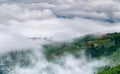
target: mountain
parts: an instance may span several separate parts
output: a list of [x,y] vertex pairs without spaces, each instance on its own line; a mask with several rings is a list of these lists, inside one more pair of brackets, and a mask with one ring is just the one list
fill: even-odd
[[111,67],[113,68],[111,68],[107,70],[106,71],[106,67],[107,66],[103,67],[103,72],[97,73],[100,74],[119,74],[118,71],[120,72],[120,68],[119,67],[117,71],[116,68],[117,67],[112,67],[114,65],[118,65],[120,61],[120,33],[116,33],[118,32],[114,33],[110,33],[102,35],[87,35],[81,38],[77,38],[72,41],[74,42],[68,43],[65,42],[61,43],[56,43],[45,45],[44,45],[46,57],[48,60],[55,59],[57,55],[57,58],[66,53],[68,53],[72,54],[76,57],[79,57],[78,52],[82,51],[83,50],[85,51],[85,55],[89,58],[89,57],[94,58],[98,58],[105,57],[111,60],[110,61],[109,67]]
[[75,39],[70,43],[65,42],[61,43],[54,43],[46,45],[44,45],[44,47],[46,51],[47,52],[45,52],[48,59],[53,57],[56,56],[62,55],[62,54],[66,52],[67,53],[78,54],[76,53],[82,50],[85,50],[87,56],[89,56],[89,55],[94,58],[97,58],[103,56],[110,56],[118,50],[119,50],[120,44],[120,40],[119,42],[120,38],[120,33],[111,33],[109,34],[105,34],[100,36],[94,35],[87,35],[81,38],[77,38]]
[[[95,35],[93,34],[84,36],[79,38],[75,38],[73,41],[69,42],[56,42],[45,44],[43,46],[43,52],[46,58],[49,62],[53,61],[57,58],[59,58],[64,55],[69,54],[70,54],[78,58],[80,57],[79,53],[83,51],[84,51],[88,59],[90,58],[94,59],[98,59],[104,57],[108,58],[110,60],[110,64],[100,68],[103,68],[97,71],[100,71],[96,74],[119,74],[120,70],[119,66],[120,58],[120,33],[116,33],[118,32],[114,33],[111,33],[99,35]],[[30,49],[28,50],[16,51],[5,54],[0,56],[0,74],[8,74],[9,70],[7,69],[11,69],[13,68],[17,65],[19,64],[22,67],[28,67],[32,65],[34,65],[33,62],[34,61],[30,58],[32,54],[33,56],[34,50]],[[32,58],[36,59],[36,56],[32,57]],[[42,52],[38,52],[39,54]]]

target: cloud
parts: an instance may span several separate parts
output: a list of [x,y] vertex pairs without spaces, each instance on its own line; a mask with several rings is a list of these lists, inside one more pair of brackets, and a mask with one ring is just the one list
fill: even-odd
[[[98,71],[97,70],[96,68],[98,68],[102,66],[103,66],[109,62],[104,58],[103,58],[99,60],[93,60],[92,58],[92,62],[90,59],[89,62],[85,55],[81,53],[80,54],[81,57],[79,59],[74,57],[74,56],[67,54],[69,55],[62,56],[62,57],[57,59],[56,63],[54,62],[49,62],[45,60],[47,59],[43,59],[43,58],[40,53],[36,51],[34,56],[32,57],[31,57],[33,61],[36,61],[32,64],[35,64],[31,67],[23,68],[24,67],[20,67],[18,64],[12,71],[13,73],[18,74],[26,74],[24,73],[29,74],[41,74],[39,73],[44,74],[71,74],[75,73],[73,74],[79,74],[77,73],[84,74],[82,73],[87,74],[93,74]],[[35,57],[39,58],[36,60],[33,58]]]
[[[57,41],[64,40],[68,40],[79,36],[88,34],[93,33],[100,33],[113,32],[117,31],[118,32],[120,31],[118,27],[119,27],[119,14],[120,10],[119,7],[120,3],[118,1],[114,0],[78,0],[53,0],[52,4],[51,2],[50,4],[49,1],[42,1],[42,0],[37,2],[37,0],[33,1],[33,0],[26,1],[18,0],[15,1],[11,0],[10,1],[6,0],[3,2],[1,2],[0,7],[1,12],[0,16],[0,23],[3,25],[0,25],[0,26],[4,26],[6,27],[8,32],[6,32],[5,33],[6,34],[4,38],[8,35],[12,36],[14,40],[14,34],[13,36],[12,32],[15,33],[19,38],[19,36],[25,38],[34,37],[52,37],[53,40],[59,40]],[[1,35],[4,34],[4,32],[1,31]],[[1,40],[4,42],[5,38]],[[17,41],[13,43],[16,44],[17,42]],[[9,33],[10,30],[11,33]],[[22,40],[25,41],[24,39]]]
[[1,0],[0,2],[3,3],[32,3],[45,2],[50,2],[50,3],[54,1],[55,0]]
[[[23,3],[16,2],[18,3],[15,3],[11,0],[12,4],[8,3],[10,2],[4,3],[3,2],[1,6],[2,8],[3,10],[4,8],[3,12],[5,12],[6,10],[9,11],[8,13],[6,12],[8,16],[8,14],[11,12],[13,17],[14,15],[15,17],[14,13],[15,14],[19,15],[16,17],[21,17],[23,14],[23,20],[25,20],[24,18],[28,16],[26,15],[30,16],[27,18],[31,18],[32,16],[32,20],[35,16],[41,17],[40,16],[43,18],[41,15],[42,15],[42,13],[44,13],[44,10],[48,10],[49,14],[56,15],[53,17],[62,17],[60,18],[65,17],[76,17],[88,19],[102,21],[108,21],[108,22],[112,21],[117,22],[119,21],[118,16],[115,15],[118,14],[120,10],[119,5],[120,7],[120,3],[118,1],[114,0],[99,0],[101,1],[97,0],[78,0],[80,1],[76,0],[54,0],[53,3],[49,3],[49,1],[45,0],[47,1],[40,1],[36,3],[35,4],[33,0],[31,0],[31,3],[25,4],[24,1],[17,0]],[[46,17],[45,15],[47,15],[47,14],[43,14],[43,16]],[[17,11],[12,11],[16,9],[17,7]],[[28,15],[31,14],[31,16]]]
[[0,8],[1,12],[2,11],[0,15],[2,16],[0,17],[2,20],[1,19],[2,24],[4,21],[6,23],[7,20],[9,23],[9,20],[15,20],[24,21],[33,20],[44,19],[48,18],[46,19],[50,18],[54,18],[52,17],[54,16],[51,11],[52,10],[46,9],[41,10],[43,9],[40,10],[31,10],[28,8],[23,9],[20,5],[12,4],[2,4]]
[[30,48],[36,47],[35,43],[28,39],[19,35],[20,34],[15,34],[15,33],[9,30],[5,27],[1,27],[0,25],[0,43],[1,41],[0,46],[0,53],[1,55],[6,53],[18,50],[23,49],[32,49]]

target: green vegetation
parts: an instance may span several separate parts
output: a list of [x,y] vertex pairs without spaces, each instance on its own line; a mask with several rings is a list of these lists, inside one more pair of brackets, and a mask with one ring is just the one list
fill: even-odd
[[65,53],[77,54],[77,52],[81,51],[79,50],[84,50],[86,51],[86,55],[89,56],[93,57],[94,58],[104,56],[108,56],[112,55],[116,50],[117,52],[117,50],[120,46],[120,33],[110,33],[112,34],[107,34],[100,37],[99,37],[92,35],[86,35],[86,36],[82,38],[78,38],[73,41],[74,42],[68,43],[56,43],[45,45],[44,45],[46,57],[49,59],[53,58],[55,56],[59,56]]
[[[100,58],[105,56],[105,57],[109,58],[112,64],[111,65],[119,65],[117,66],[110,68],[112,67],[105,67],[101,69],[102,71],[97,74],[120,74],[120,65],[117,64],[119,64],[120,60],[120,33],[109,33],[111,34],[107,34],[97,37],[99,36],[91,35],[87,35],[81,38],[77,38],[75,39],[71,42],[63,42],[59,43],[57,42],[49,44],[43,46],[44,48],[44,53],[46,57],[46,58],[48,61],[53,60],[57,57],[59,57],[67,53],[74,55],[75,57],[79,57],[79,52],[83,50],[85,51],[86,56],[88,56],[88,59],[91,55],[91,58]],[[21,51],[11,52],[6,55],[7,54],[0,56],[0,60],[1,60],[0,62],[5,63],[3,64],[7,67],[11,67],[16,65],[17,64],[18,64],[22,67],[27,67],[31,65],[32,63],[30,57],[33,53],[31,50],[26,50],[28,51]],[[0,74],[2,74],[3,71],[4,73],[4,71],[0,69]]]
[[[120,61],[120,33],[110,33],[99,37],[92,35],[86,35],[86,36],[82,38],[78,38],[74,39],[74,41],[70,43],[56,43],[45,45],[44,46],[45,50],[45,54],[48,60],[50,60],[57,56],[58,57],[65,53],[70,53],[76,56],[78,52],[82,51],[80,50],[85,50],[86,56],[91,56],[91,58],[97,58],[104,57],[104,56],[109,58],[110,59],[112,64],[110,65],[117,65]],[[103,71],[98,73],[99,74],[120,74],[120,65],[114,67],[110,68],[112,67],[107,67],[103,68]]]
[[120,46],[120,37],[119,33],[113,33],[111,34],[104,35],[106,36],[104,40],[104,38],[102,38],[98,40],[92,41],[91,43],[91,47],[89,48],[87,48],[87,54],[91,55],[93,57],[108,56],[112,55],[116,50],[117,52],[117,50]]
[[108,67],[103,71],[96,74],[120,74],[120,65],[116,65],[118,66],[115,66],[111,68],[112,67]]
[[69,44],[65,43],[62,43],[64,44],[59,44],[45,45],[44,47],[46,51],[45,52],[47,59],[51,59],[55,57],[53,56],[59,56],[65,53],[69,53],[76,54],[78,50],[79,52],[81,49],[81,47],[79,46],[77,46],[73,44],[67,43]]
[[79,51],[87,48],[85,47],[89,47],[88,44],[89,41],[93,40],[97,40],[98,38],[92,35],[86,35],[85,37],[81,38],[76,38],[73,42],[69,43],[63,43],[65,42],[61,43],[56,43],[45,45],[44,44],[45,52],[47,59],[52,59],[56,56],[59,56],[64,54],[65,53],[70,53],[76,55],[77,55],[78,52],[81,52]]

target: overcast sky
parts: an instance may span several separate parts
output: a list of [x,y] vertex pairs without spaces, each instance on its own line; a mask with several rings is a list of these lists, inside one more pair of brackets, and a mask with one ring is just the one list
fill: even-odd
[[[3,52],[5,48],[6,49],[10,48],[11,49],[18,47],[18,48],[22,47],[22,48],[31,46],[34,43],[30,40],[26,38],[33,37],[52,37],[54,41],[55,40],[65,40],[73,38],[87,34],[96,33],[102,33],[115,32],[119,32],[120,30],[120,1],[118,0],[0,0],[0,48],[1,48],[0,52]],[[7,48],[6,46],[7,44]]]

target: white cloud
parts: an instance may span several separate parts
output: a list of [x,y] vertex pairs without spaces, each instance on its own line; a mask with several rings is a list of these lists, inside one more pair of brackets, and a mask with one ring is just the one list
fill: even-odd
[[[43,59],[43,58],[39,52],[37,51],[36,51],[34,56],[32,57],[31,57],[33,61],[36,61],[32,64],[35,64],[31,67],[26,68],[20,67],[18,64],[12,71],[13,73],[18,74],[26,74],[24,73],[29,74],[93,74],[98,71],[96,70],[98,69],[95,69],[105,65],[106,64],[108,64],[108,61],[104,58],[103,58],[99,60],[93,60],[93,58],[91,62],[91,60],[87,61],[89,60],[83,55],[85,54],[81,53],[80,54],[81,57],[78,59],[73,56],[68,54],[67,56],[63,56],[60,58],[58,58],[56,63],[54,62],[49,62],[45,60],[47,59]],[[37,60],[33,58],[35,57],[39,58]]]
[[22,49],[30,49],[36,47],[38,46],[36,45],[34,45],[36,44],[32,41],[24,37],[19,35],[20,34],[15,34],[15,32],[10,31],[10,30],[3,26],[2,28],[0,25],[0,43],[1,41],[0,46],[0,54],[5,54],[5,53],[14,51]]

